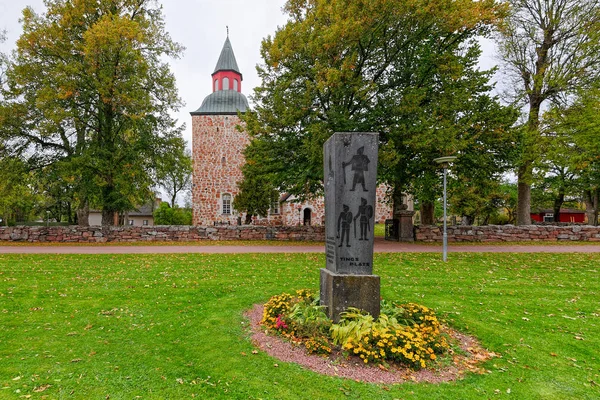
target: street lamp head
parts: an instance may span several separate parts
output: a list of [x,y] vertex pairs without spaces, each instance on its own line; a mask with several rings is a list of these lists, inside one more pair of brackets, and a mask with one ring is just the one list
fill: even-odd
[[443,156],[445,157],[440,157],[433,160],[435,162],[439,164],[443,164],[444,165],[453,162],[457,159],[457,156]]

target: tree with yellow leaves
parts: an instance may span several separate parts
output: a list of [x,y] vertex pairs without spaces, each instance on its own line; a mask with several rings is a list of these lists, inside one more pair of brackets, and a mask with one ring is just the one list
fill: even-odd
[[114,212],[131,210],[150,196],[158,159],[182,143],[181,131],[168,113],[181,105],[173,75],[164,59],[181,55],[182,47],[171,40],[165,28],[160,6],[154,0],[47,0],[45,14],[37,15],[30,7],[23,9],[23,33],[17,43],[16,53],[7,71],[7,86],[4,91],[4,100],[0,108],[0,143],[5,153],[26,159],[31,167],[40,169],[60,162],[62,173],[74,186],[80,224],[86,224],[88,205],[101,207],[104,225],[112,224]]
[[484,166],[491,168],[484,178],[496,177],[507,162],[511,146],[506,134],[515,118],[511,110],[503,107],[489,94],[491,71],[478,71],[477,62],[480,52],[476,37],[488,34],[506,12],[504,4],[491,0],[475,1],[373,0],[289,0],[283,8],[289,16],[289,21],[261,43],[263,63],[257,68],[263,83],[254,92],[255,110],[244,117],[253,140],[246,153],[247,159],[260,167],[280,189],[300,197],[320,194],[323,178],[322,145],[333,132],[372,131],[381,133],[379,179],[393,187],[394,201],[398,206],[403,192],[410,192],[420,199],[429,222],[433,222],[433,202],[441,192],[439,170],[433,161],[437,156],[458,155],[465,175]]

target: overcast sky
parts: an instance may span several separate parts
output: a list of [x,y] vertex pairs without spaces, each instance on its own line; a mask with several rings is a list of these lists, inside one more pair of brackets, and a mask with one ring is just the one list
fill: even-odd
[[[188,113],[199,108],[204,98],[212,92],[211,77],[227,35],[226,26],[229,26],[230,38],[239,68],[243,75],[242,92],[247,96],[252,95],[252,89],[260,83],[254,67],[260,62],[260,43],[263,38],[275,32],[277,28],[287,21],[281,9],[286,0],[162,0],[167,30],[175,41],[181,44],[186,48],[182,57],[177,60],[171,60],[172,70],[176,77],[180,96],[186,104],[177,115],[179,122],[186,124],[185,138],[191,148],[191,117]],[[0,30],[7,30],[7,41],[0,46],[0,51],[9,52],[22,32],[20,21],[22,9],[30,5],[38,15],[46,10],[42,0],[0,0]]]
[[[181,59],[171,61],[172,70],[176,76],[179,93],[185,104],[177,115],[179,122],[186,124],[185,138],[191,148],[191,118],[189,113],[199,108],[204,98],[212,92],[210,77],[214,69],[227,34],[225,26],[229,26],[230,38],[239,68],[243,75],[242,92],[247,96],[251,95],[254,87],[260,84],[255,68],[260,61],[260,43],[263,38],[274,33],[278,26],[285,24],[286,18],[281,10],[286,0],[162,0],[167,30],[175,41],[183,45],[186,49]],[[45,11],[43,0],[0,0],[0,30],[7,30],[7,41],[0,46],[0,51],[8,52],[14,48],[15,42],[22,32],[20,21],[21,13],[26,6],[30,6],[39,14]],[[484,46],[484,54],[481,60],[481,65],[489,69],[494,63],[491,41],[485,41]]]

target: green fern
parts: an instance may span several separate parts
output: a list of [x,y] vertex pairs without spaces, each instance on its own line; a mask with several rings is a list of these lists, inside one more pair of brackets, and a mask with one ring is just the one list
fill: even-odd
[[331,326],[330,330],[331,338],[336,345],[341,345],[347,342],[350,337],[358,341],[364,336],[371,332],[374,324],[374,318],[370,315],[357,308],[349,307],[346,311],[340,314],[340,322]]
[[287,319],[293,324],[293,329],[298,337],[311,337],[318,333],[321,334],[327,334],[331,325],[331,321],[327,316],[324,310],[324,307],[319,305],[317,299],[311,303],[304,302],[300,302],[294,305],[290,311]]

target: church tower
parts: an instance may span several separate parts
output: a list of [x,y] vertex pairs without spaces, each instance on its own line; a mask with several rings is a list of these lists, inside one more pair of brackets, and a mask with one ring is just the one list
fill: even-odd
[[216,223],[228,223],[235,224],[237,217],[234,213],[232,202],[238,191],[238,183],[242,178],[241,168],[245,162],[242,152],[249,143],[247,132],[239,132],[235,127],[241,124],[238,112],[245,113],[249,108],[247,98],[241,93],[242,79],[230,41],[227,36],[212,77],[213,92],[204,99],[200,108],[191,113],[192,119],[193,186],[192,184],[193,225],[212,225]]

